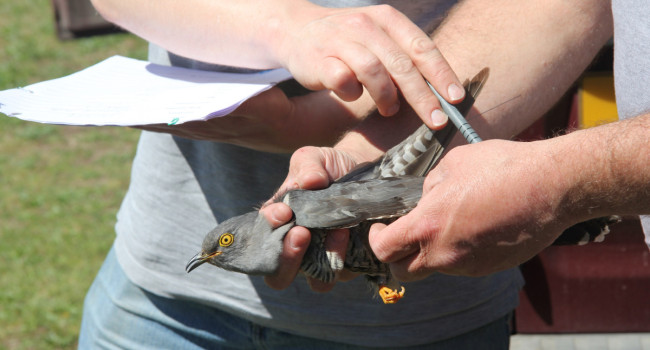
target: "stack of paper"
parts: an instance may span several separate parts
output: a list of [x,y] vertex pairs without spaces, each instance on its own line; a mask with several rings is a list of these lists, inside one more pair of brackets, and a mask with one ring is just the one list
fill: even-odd
[[26,87],[0,91],[0,113],[26,120],[44,123],[76,125],[118,125],[123,126],[153,124],[179,124],[190,121],[208,119],[225,115],[231,112],[247,99],[268,89],[277,83],[290,78],[290,73],[283,69],[272,70],[249,74],[222,73],[163,66],[119,56],[114,56],[89,68],[65,77],[34,84]]

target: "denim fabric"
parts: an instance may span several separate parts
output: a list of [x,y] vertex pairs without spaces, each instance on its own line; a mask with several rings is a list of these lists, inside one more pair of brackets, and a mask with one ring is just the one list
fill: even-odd
[[[111,249],[106,260],[86,297],[79,341],[79,349],[256,349],[329,349],[369,349],[369,348],[326,341],[295,335],[261,326],[246,320],[196,302],[161,297],[148,292],[138,287],[128,280]],[[443,350],[482,349],[508,349],[510,335],[507,316],[471,332],[435,343],[402,349],[434,349]]]

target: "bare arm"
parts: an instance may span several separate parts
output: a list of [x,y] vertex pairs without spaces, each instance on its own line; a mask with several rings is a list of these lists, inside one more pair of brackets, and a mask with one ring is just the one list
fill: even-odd
[[306,1],[271,0],[267,1],[225,1],[203,0],[178,1],[170,0],[93,0],[93,5],[105,18],[148,40],[160,45],[178,54],[205,62],[253,68],[276,68],[281,66],[277,51],[283,27],[289,23],[294,11],[299,12],[303,8],[311,8]]
[[[549,245],[568,226],[587,219],[610,214],[642,214],[650,212],[648,189],[650,185],[650,145],[649,140],[650,116],[643,116],[543,141],[522,143],[495,140],[456,148],[426,178],[423,198],[415,210],[387,227],[375,226],[371,232],[370,243],[379,259],[392,263],[392,270],[400,279],[409,280],[421,278],[435,271],[457,274],[481,275],[518,265]],[[450,18],[437,37],[437,41],[455,69],[461,72],[471,66],[476,56],[475,70],[482,65],[481,58],[486,58],[493,73],[478,104],[481,109],[518,94],[522,97],[474,121],[485,137],[511,137],[544,111],[582,71],[611,33],[610,2],[498,2],[466,1]],[[466,40],[479,38],[489,47],[474,46]],[[466,54],[448,54],[449,50]]]
[[555,166],[558,172],[560,192],[565,195],[561,197],[560,208],[562,213],[558,217],[563,221],[567,221],[571,224],[591,218],[614,214],[629,215],[650,214],[650,113],[629,119],[585,130],[578,131],[545,142],[549,150],[545,152],[550,158],[549,168]]
[[[468,119],[483,139],[499,138],[510,139],[518,134],[540,117],[560,98],[584,70],[603,45],[613,35],[609,1],[528,1],[515,3],[506,1],[466,1],[456,6],[434,36],[434,41],[443,53],[461,81],[471,78],[484,67],[490,67],[490,76]],[[394,137],[394,130],[404,129],[406,135],[415,127],[419,126],[412,115],[401,117],[402,121],[367,120],[339,143],[347,148],[363,147],[375,156],[402,139]],[[457,137],[453,145],[467,144],[464,139]],[[390,122],[390,132],[385,131]]]
[[482,68],[490,67],[490,77],[475,106],[478,111],[490,111],[483,116],[477,116],[470,121],[480,130],[483,139],[496,138],[508,139],[516,135],[545,113],[565,92],[570,85],[577,79],[612,34],[612,23],[609,1],[527,1],[515,3],[508,1],[484,2],[471,0],[460,4],[441,27],[434,40],[448,59],[451,66],[462,79],[472,76]]
[[[632,121],[621,122],[545,141],[522,143],[495,140],[457,148],[446,156],[441,164],[428,176],[422,201],[414,211],[386,228],[375,226],[369,238],[373,249],[380,259],[391,262],[393,271],[404,280],[421,278],[435,271],[472,275],[483,274],[514,266],[529,258],[552,242],[563,229],[581,220],[612,213],[647,213],[648,165],[648,116],[641,116]],[[452,13],[435,37],[436,42],[461,78],[470,77],[487,65],[492,75],[475,105],[481,111],[500,106],[488,113],[477,116],[470,121],[484,138],[509,138],[517,134],[545,112],[578,77],[611,34],[612,24],[608,1],[584,1],[567,3],[563,1],[489,2],[465,1]],[[356,161],[372,159],[393,142],[394,132],[382,132],[383,119],[371,118],[343,139],[337,147],[354,155]],[[303,166],[295,166],[295,178],[307,178],[323,159],[306,157],[302,151],[293,157],[302,160]],[[404,123],[406,130],[413,127],[413,115],[389,121]],[[499,105],[516,96],[512,102]]]
[[206,62],[254,68],[287,68],[302,85],[313,90],[330,89],[345,101],[357,100],[365,88],[377,105],[379,112],[385,116],[395,114],[399,108],[398,89],[421,118],[428,124],[432,112],[440,107],[434,95],[427,90],[422,74],[451,102],[462,100],[464,94],[455,75],[431,39],[403,14],[388,6],[377,6],[337,9],[321,7],[304,0],[233,1],[201,0],[174,1],[168,0],[93,0],[93,4],[104,17],[142,37],[178,54]]
[[650,186],[650,116],[644,115],[628,120],[576,132],[549,140],[532,142],[517,142],[494,140],[456,148],[450,152],[426,179],[422,199],[413,211],[387,227],[375,226],[370,233],[370,243],[378,258],[391,263],[391,269],[398,278],[405,280],[419,279],[435,271],[466,275],[482,275],[516,266],[532,257],[555,240],[563,230],[576,223],[596,217],[615,214],[650,214],[649,190]]
[[289,98],[279,88],[275,87],[248,100],[229,115],[204,121],[195,121],[177,125],[160,124],[140,126],[139,129],[168,133],[185,138],[229,143],[261,151],[289,153],[304,145],[331,146],[350,128],[355,126],[369,114],[373,101],[367,102],[365,98],[352,102],[341,101],[335,94],[325,90]]

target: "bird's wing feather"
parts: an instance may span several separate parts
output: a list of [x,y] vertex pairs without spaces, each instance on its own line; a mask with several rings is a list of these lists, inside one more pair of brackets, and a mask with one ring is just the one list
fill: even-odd
[[[337,182],[346,182],[366,179],[392,177],[407,175],[424,177],[433,168],[444,152],[457,130],[453,124],[449,123],[444,129],[436,131],[432,131],[424,124],[408,137],[392,148],[388,150],[384,156],[373,162],[361,164],[345,176],[337,180]],[[464,116],[468,113],[489,76],[489,69],[485,68],[470,80],[465,82],[466,98],[456,106]]]
[[313,191],[297,190],[288,192],[282,200],[293,209],[297,225],[309,228],[328,228],[349,227],[357,225],[362,221],[393,217],[403,216],[415,207],[421,196],[424,178],[418,177],[401,177],[397,178],[375,179],[343,183],[335,183],[325,189]]

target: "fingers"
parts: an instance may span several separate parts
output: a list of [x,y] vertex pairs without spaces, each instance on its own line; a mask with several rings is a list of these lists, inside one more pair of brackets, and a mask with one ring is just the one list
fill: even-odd
[[277,193],[283,193],[289,190],[296,189],[319,189],[327,187],[333,179],[339,178],[348,172],[357,164],[348,154],[329,148],[307,146],[299,149],[294,152],[291,159],[288,176],[280,187]]
[[410,212],[406,215],[396,220],[389,225],[378,223],[372,225],[369,231],[369,243],[372,250],[380,261],[388,263],[392,263],[400,261],[420,252],[421,246],[422,232],[426,230],[433,230],[437,227],[434,217],[430,208],[424,208],[430,193],[441,180],[436,167],[425,179],[423,186],[423,194],[417,206]]
[[[399,88],[406,101],[429,127],[440,128],[440,119],[437,110],[441,112],[439,102],[427,86],[424,78],[430,81],[433,85],[448,102],[455,103],[460,102],[464,97],[465,92],[459,80],[443,56],[429,36],[412,23],[406,16],[388,6],[385,10],[387,16],[394,20],[390,22],[380,21],[382,28],[399,47],[392,48],[387,55],[381,58],[391,75],[392,79]],[[437,123],[433,121],[432,117],[438,117]],[[377,41],[371,45],[380,45]],[[380,46],[372,49],[379,50]]]
[[289,175],[298,187],[295,188],[308,189],[320,189],[328,186],[330,182],[330,178],[326,168],[326,158],[321,149],[317,147],[309,147],[299,148],[291,157]]
[[332,91],[344,101],[353,101],[359,98],[363,92],[363,87],[356,78],[354,72],[350,69],[346,63],[334,57],[328,57],[322,62],[320,72],[321,76],[320,79],[323,83],[324,88]]
[[[265,276],[265,281],[271,288],[280,290],[288,287],[293,281],[299,272],[301,263],[307,250],[311,239],[311,235],[308,229],[298,226],[291,229],[286,235],[278,269],[273,275]],[[325,243],[325,248],[332,266],[336,266],[339,271],[334,281],[328,283],[312,278],[308,278],[308,283],[311,289],[317,292],[328,292],[334,287],[337,281],[347,281],[353,279],[357,274],[352,273],[343,269],[349,238],[349,230],[343,229],[333,230],[329,233]]]
[[[281,191],[294,188],[307,188],[311,189],[326,187],[330,181],[329,172],[326,168],[328,163],[338,163],[332,160],[334,153],[329,154],[321,148],[313,147],[305,147],[295,152],[292,158],[289,175],[282,186]],[[302,227],[293,227],[284,239],[284,248],[280,261],[280,266],[274,275],[265,277],[265,281],[271,288],[280,289],[286,288],[294,280],[305,252],[308,246],[311,235],[307,229]],[[325,248],[332,265],[337,270],[342,271],[349,241],[349,230],[332,230],[328,235],[325,242]],[[293,214],[290,207],[282,203],[268,203],[260,210],[270,224],[275,228],[287,223],[291,219]],[[313,291],[326,292],[332,289],[336,282],[326,283],[313,279],[307,279]],[[342,276],[346,280],[353,279],[354,275],[346,273]]]
[[293,215],[292,209],[287,205],[283,203],[272,203],[261,208],[260,211],[265,217],[268,222],[274,229],[279,227],[287,223],[292,219]]
[[327,187],[331,181],[325,169],[325,161],[318,147],[309,146],[301,148],[293,153],[290,163],[289,172],[284,181],[273,196],[263,204],[263,208],[279,200],[279,197],[288,191],[296,189],[318,189]]
[[290,230],[285,237],[284,242],[283,251],[280,257],[280,264],[278,269],[273,275],[265,276],[264,280],[269,287],[280,290],[288,287],[294,280],[299,270],[301,262],[309,244],[311,237],[310,232],[306,228],[297,226]]
[[[309,244],[311,237],[310,233],[306,228],[300,227],[293,227],[286,235],[283,242],[283,249],[279,258],[280,260],[279,269],[272,275],[264,277],[265,281],[272,289],[284,289],[288,287],[295,278],[299,270],[301,262]],[[261,212],[274,229],[289,222],[293,218],[293,213],[290,207],[282,203],[275,203],[262,208]]]
[[[359,88],[354,99],[358,98],[363,91],[361,84],[366,89],[371,97],[376,103],[379,113],[385,116],[391,116],[398,112],[399,108],[399,99],[397,89],[391,78],[390,73],[376,53],[369,49],[367,45],[362,45],[353,41],[353,43],[339,47],[337,51],[338,59],[345,63],[349,70],[350,74],[337,76],[325,71],[322,72],[326,86],[336,92],[341,98],[345,100],[340,92],[337,92],[332,85],[347,86],[353,84],[349,82],[344,83],[344,79],[355,82]],[[385,40],[385,45],[395,44],[390,40]],[[385,37],[385,34],[379,37]]]
[[388,263],[392,263],[405,258],[419,251],[419,246],[418,242],[412,241],[409,237],[409,227],[405,220],[402,218],[387,226],[379,223],[372,225],[369,232],[369,242],[372,250],[380,261]]
[[341,272],[343,270],[349,239],[349,230],[345,229],[336,229],[328,232],[325,242],[325,249],[331,266],[336,270],[338,270],[337,275],[334,281],[328,283],[309,277],[308,282],[312,290],[319,292],[329,292],[335,285]]
[[386,117],[395,114],[400,108],[399,91],[406,101],[430,128],[439,129],[447,123],[437,99],[425,82],[425,77],[446,100],[452,103],[460,102],[464,98],[465,92],[459,80],[431,38],[404,15],[390,6],[380,5],[330,16],[326,19],[336,24],[336,46],[328,48],[318,47],[326,56],[317,63],[310,72],[312,78],[301,77],[306,80],[313,80],[313,71],[317,72],[319,82],[305,82],[316,89],[324,87],[332,90],[343,99],[348,101],[360,95],[360,84],[366,89],[375,102],[380,113]]
[[371,226],[369,233],[369,244],[372,250],[380,261],[390,264],[391,271],[396,278],[401,281],[413,281],[422,279],[436,271],[445,271],[449,263],[453,262],[456,257],[454,250],[446,244],[443,232],[447,231],[445,218],[449,215],[445,202],[437,191],[438,187],[447,175],[448,169],[442,163],[426,177],[423,187],[423,194],[418,204],[411,212],[388,225],[378,223]]
[[[343,152],[338,152],[330,148],[304,147],[295,152],[291,159],[289,175],[281,187],[280,192],[295,188],[314,189],[327,187],[332,178],[336,178],[346,173],[356,164],[351,157]],[[293,227],[284,239],[284,250],[281,257],[280,267],[274,275],[266,277],[265,281],[273,288],[279,289],[286,288],[295,277],[311,237],[308,230],[302,227]],[[313,291],[326,292],[332,289],[338,280],[346,281],[354,278],[357,275],[343,270],[349,239],[349,230],[345,229],[331,230],[325,241],[325,248],[332,267],[338,271],[334,282],[328,283],[313,279],[307,279]],[[260,210],[267,220],[273,227],[277,227],[291,220],[293,214],[290,208],[283,203],[268,203]]]
[[415,225],[412,223],[426,221],[417,213],[412,212],[387,226],[383,224],[374,224],[371,228],[369,234],[369,243],[373,251],[379,260],[390,264],[392,274],[400,281],[412,281],[421,279],[429,275],[433,272],[431,258],[435,259],[435,253],[427,249],[432,246],[431,242],[426,242],[425,239],[435,240],[434,235],[425,236],[421,234],[425,227],[419,224]]

